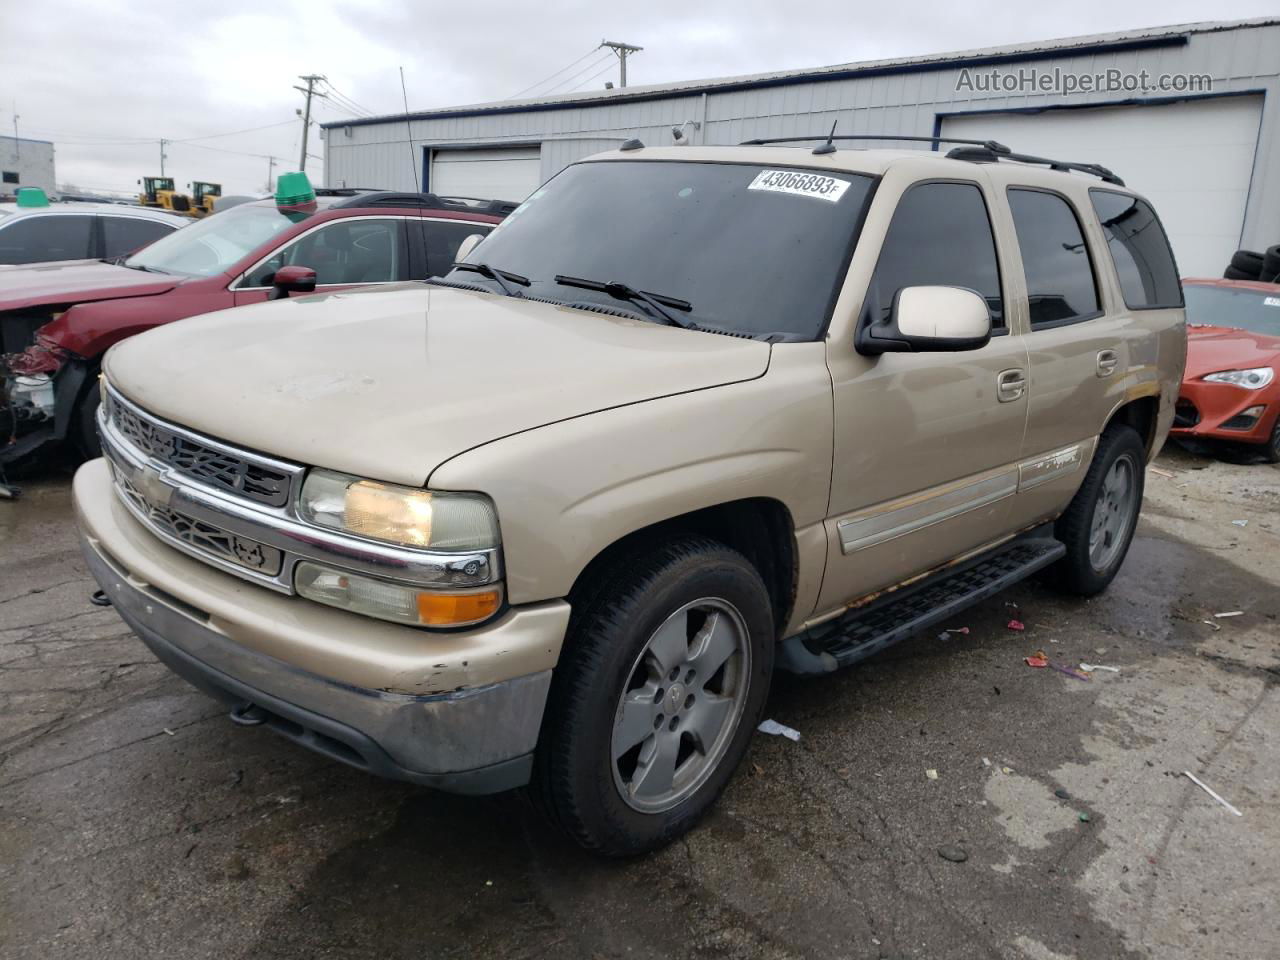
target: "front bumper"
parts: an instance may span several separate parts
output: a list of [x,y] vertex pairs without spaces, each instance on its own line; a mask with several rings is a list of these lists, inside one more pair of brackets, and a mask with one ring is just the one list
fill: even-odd
[[[1188,380],[1182,384],[1175,410],[1175,420],[1170,432],[1175,437],[1223,440],[1249,444],[1262,444],[1268,441],[1280,409],[1280,390],[1275,383],[1261,390],[1250,390],[1228,384],[1210,383],[1198,380]],[[1257,406],[1264,406],[1262,413],[1250,422],[1243,412]]]
[[569,607],[560,601],[513,608],[493,623],[467,632],[437,633],[380,622],[330,609],[301,598],[279,595],[211,568],[163,544],[137,522],[115,495],[106,462],[96,459],[75,474],[74,499],[84,553],[92,573],[121,616],[163,662],[194,685],[226,701],[242,705],[237,712],[317,751],[375,774],[461,793],[492,793],[527,783],[551,676],[567,624]]

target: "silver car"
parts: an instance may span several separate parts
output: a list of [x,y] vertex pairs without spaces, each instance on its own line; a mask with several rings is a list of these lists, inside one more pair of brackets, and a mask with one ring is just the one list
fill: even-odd
[[194,221],[190,218],[148,208],[101,202],[55,202],[44,206],[28,207],[11,204],[0,205],[0,264],[28,264],[55,261],[86,259],[107,259],[131,253]]

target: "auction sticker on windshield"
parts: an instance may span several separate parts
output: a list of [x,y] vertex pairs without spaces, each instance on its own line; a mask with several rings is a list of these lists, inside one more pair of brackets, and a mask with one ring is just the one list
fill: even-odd
[[811,197],[834,203],[839,201],[849,185],[849,181],[814,173],[808,173],[791,170],[762,170],[747,188],[749,189]]

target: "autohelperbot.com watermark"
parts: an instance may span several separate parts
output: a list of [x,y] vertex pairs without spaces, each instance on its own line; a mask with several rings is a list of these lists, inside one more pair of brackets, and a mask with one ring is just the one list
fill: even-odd
[[1082,72],[1028,67],[1013,69],[962,69],[956,83],[955,92],[1027,94],[1122,93],[1128,94],[1179,93],[1206,93],[1212,91],[1213,79],[1209,74],[1180,73],[1154,74],[1146,70],[1132,72],[1114,68],[1095,72]]

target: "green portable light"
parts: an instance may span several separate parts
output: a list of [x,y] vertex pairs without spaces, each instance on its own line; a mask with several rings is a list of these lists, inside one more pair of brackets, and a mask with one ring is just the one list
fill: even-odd
[[290,172],[281,174],[278,178],[275,199],[277,207],[284,208],[297,208],[312,204],[316,201],[316,195],[307,175],[302,172]]
[[50,206],[48,198],[42,189],[34,187],[19,187],[16,192],[17,206],[24,208],[37,208]]

